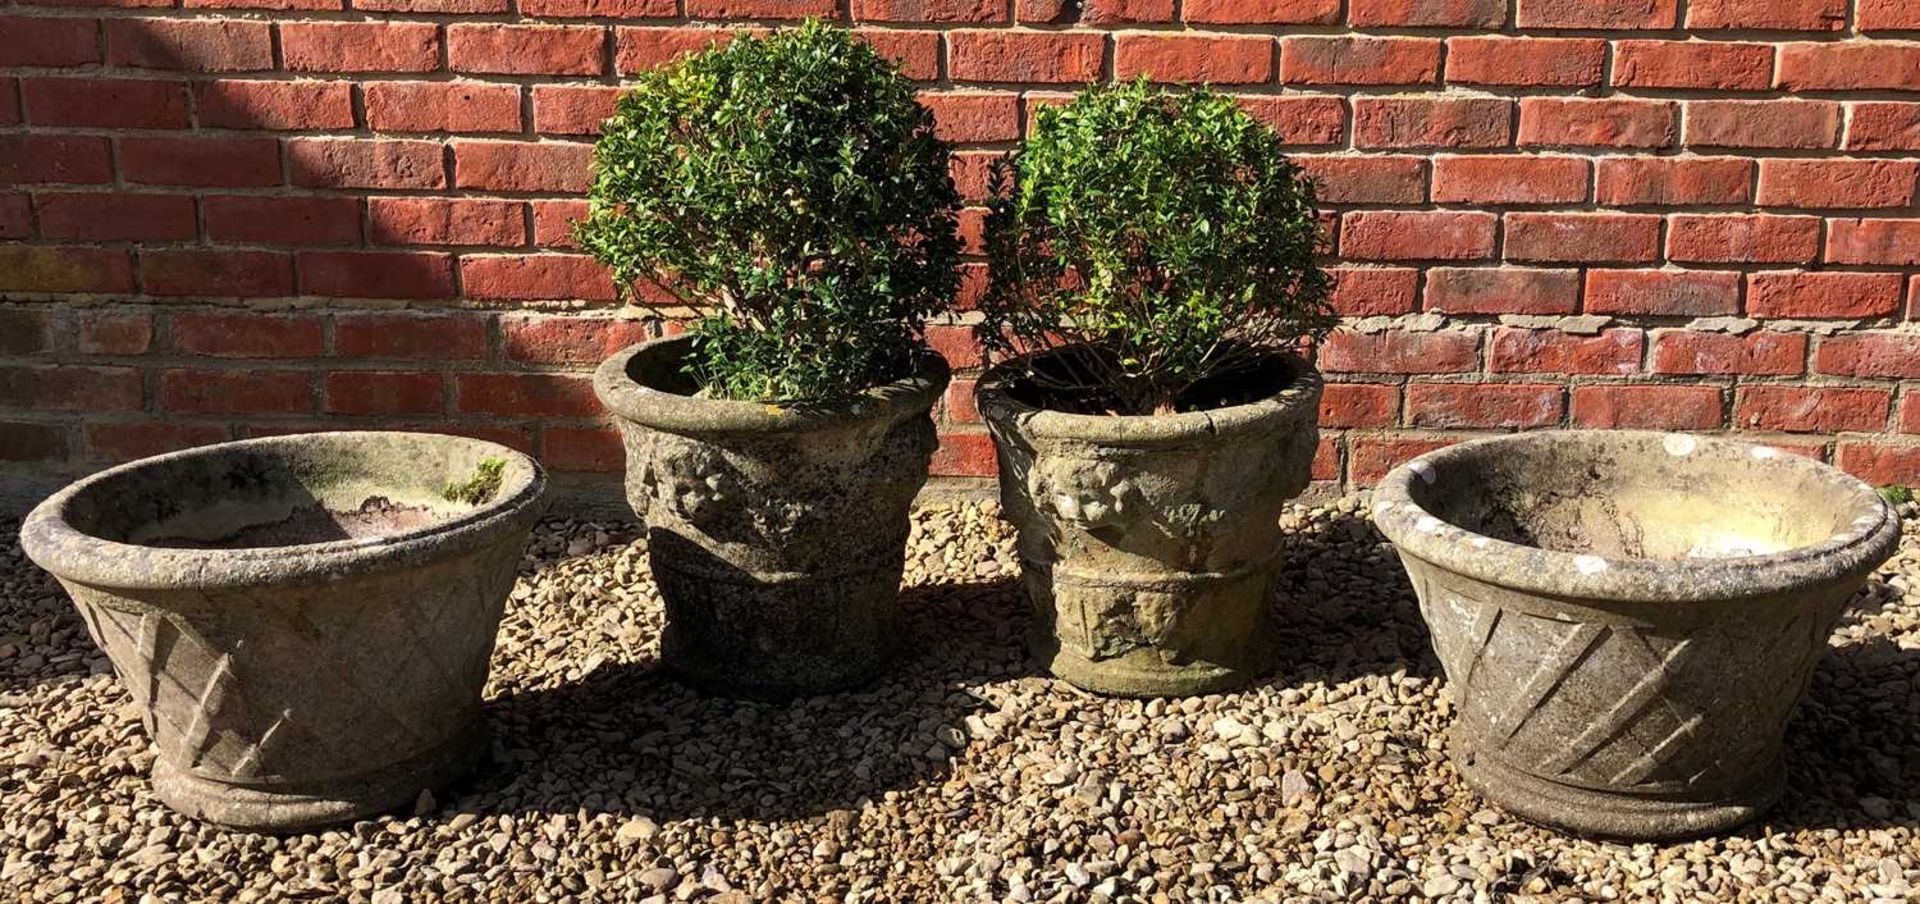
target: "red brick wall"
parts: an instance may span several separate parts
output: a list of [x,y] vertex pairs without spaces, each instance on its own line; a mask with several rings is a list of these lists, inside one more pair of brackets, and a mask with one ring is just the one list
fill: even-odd
[[[0,474],[55,474],[193,443],[288,430],[359,426],[444,428],[508,440],[571,472],[617,470],[620,454],[582,375],[612,348],[659,331],[658,310],[616,310],[605,274],[568,248],[567,219],[580,209],[591,136],[623,77],[706,42],[727,19],[768,24],[814,13],[848,20],[917,80],[959,153],[953,170],[966,195],[981,196],[986,162],[1019,135],[1028,110],[1091,78],[1140,75],[1224,85],[1285,135],[1321,182],[1338,248],[1339,305],[1352,324],[1326,342],[1321,479],[1364,486],[1405,456],[1478,432],[1557,426],[1627,426],[1740,431],[1831,460],[1877,482],[1920,481],[1920,207],[1920,2],[1897,0],[1187,0],[775,0],[6,0],[0,3]],[[961,375],[945,409],[940,474],[982,475],[992,461]],[[978,363],[962,324],[933,337],[963,369]]]

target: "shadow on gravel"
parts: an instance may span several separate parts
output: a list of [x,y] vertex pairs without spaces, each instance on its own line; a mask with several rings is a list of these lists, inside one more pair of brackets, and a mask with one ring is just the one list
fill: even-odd
[[966,717],[992,707],[973,690],[982,684],[1016,679],[1032,673],[1018,639],[1026,621],[1025,604],[1015,580],[911,586],[902,593],[910,630],[892,667],[875,684],[859,690],[774,704],[706,695],[680,684],[650,661],[604,665],[579,682],[504,696],[487,704],[497,744],[507,755],[467,788],[451,809],[531,814],[595,812],[650,816],[655,819],[792,820],[857,809],[861,801],[948,779],[950,748],[939,739],[966,730]]
[[1404,674],[1435,679],[1442,674],[1409,581],[1391,546],[1363,514],[1344,513],[1292,533],[1278,573],[1275,604],[1280,643],[1276,670],[1262,681],[1283,687],[1311,681],[1342,682],[1368,675]]
[[0,697],[31,693],[43,685],[91,675],[90,660],[104,660],[65,590],[51,576],[27,560],[18,542],[20,519],[0,518]]

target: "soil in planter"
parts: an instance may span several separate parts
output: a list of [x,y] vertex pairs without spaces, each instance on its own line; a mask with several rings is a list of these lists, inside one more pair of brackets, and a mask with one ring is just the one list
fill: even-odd
[[[1122,413],[1123,406],[1108,388],[1098,385],[1096,375],[1112,368],[1100,367],[1093,359],[1105,353],[1084,347],[1059,349],[1034,359],[1032,376],[1009,385],[1009,394],[1016,400],[1038,408],[1072,414],[1111,416]],[[1284,357],[1277,353],[1262,356],[1194,382],[1175,399],[1174,410],[1178,413],[1205,411],[1253,403],[1282,392],[1293,380]]]
[[158,537],[145,540],[146,545],[167,548],[200,549],[237,549],[292,546],[362,538],[397,535],[431,525],[444,519],[444,514],[428,507],[397,504],[382,495],[365,499],[358,509],[348,511],[329,509],[317,503],[295,509],[279,521],[247,525],[217,538]]

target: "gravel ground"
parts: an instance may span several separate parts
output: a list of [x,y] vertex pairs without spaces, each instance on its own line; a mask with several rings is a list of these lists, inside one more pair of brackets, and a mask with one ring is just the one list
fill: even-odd
[[1791,790],[1767,821],[1730,837],[1670,846],[1609,844],[1566,838],[1502,815],[1468,792],[1441,754],[1451,704],[1401,570],[1355,498],[1287,514],[1291,543],[1279,608],[1288,641],[1277,674],[1244,692],[1172,701],[1101,700],[1035,674],[1018,641],[1028,617],[1012,573],[1011,532],[988,505],[937,506],[918,511],[905,599],[911,625],[899,667],[873,689],[777,706],[704,698],[657,674],[652,663],[662,614],[632,525],[552,521],[538,531],[503,627],[486,704],[496,739],[493,764],[448,800],[421,800],[415,815],[286,839],[230,833],[178,818],[148,795],[150,755],[135,712],[61,592],[8,545],[0,549],[0,901],[286,900],[763,901],[1793,900],[1916,900],[1920,883],[1920,591],[1920,521],[1844,623],[1790,733]]

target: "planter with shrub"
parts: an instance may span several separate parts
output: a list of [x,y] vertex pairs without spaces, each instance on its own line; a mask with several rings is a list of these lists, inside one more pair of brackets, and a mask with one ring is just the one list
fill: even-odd
[[948,153],[909,81],[846,31],[811,23],[764,37],[746,36],[647,74],[622,98],[596,149],[591,212],[578,229],[581,241],[628,288],[652,286],[714,312],[681,336],[638,345],[613,356],[596,374],[596,390],[619,422],[628,455],[628,499],[647,526],[650,558],[668,613],[661,657],[667,666],[696,684],[753,696],[781,697],[826,691],[862,682],[879,671],[900,632],[898,594],[911,501],[925,482],[936,439],[930,412],[949,380],[946,362],[923,345],[924,320],[950,306],[957,287],[957,195],[948,174]]
[[1054,674],[1090,690],[1131,696],[1205,693],[1241,684],[1270,664],[1269,596],[1280,545],[1278,519],[1283,503],[1306,487],[1317,444],[1318,374],[1298,349],[1329,326],[1329,278],[1315,263],[1320,244],[1312,186],[1281,152],[1279,138],[1224,96],[1207,91],[1178,94],[1137,84],[1092,88],[1066,105],[1038,110],[1028,139],[1000,169],[986,232],[993,273],[979,336],[996,363],[978,385],[978,403],[997,444],[1003,505],[1018,527],[1024,580],[1038,614],[1029,646]]

